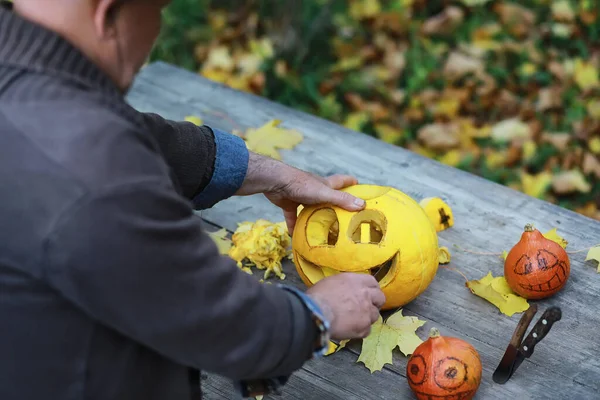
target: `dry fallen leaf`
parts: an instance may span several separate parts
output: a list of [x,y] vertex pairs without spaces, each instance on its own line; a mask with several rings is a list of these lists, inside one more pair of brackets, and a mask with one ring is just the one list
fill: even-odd
[[418,131],[417,136],[418,140],[422,142],[428,148],[432,150],[439,151],[447,150],[459,146],[460,142],[459,133],[460,135],[459,127],[455,124],[451,123],[447,124],[429,124],[424,126]]
[[508,142],[517,139],[529,139],[532,133],[529,125],[516,118],[511,118],[497,123],[497,124],[492,127],[491,136],[493,140],[500,143],[503,142]]
[[549,143],[558,149],[562,151],[566,149],[569,143],[572,138],[572,135],[568,133],[548,133],[550,132],[542,134],[541,138],[542,142]]
[[370,335],[363,340],[362,349],[358,361],[363,363],[371,372],[371,373],[382,370],[385,364],[393,364],[392,357],[393,350],[398,347],[402,353],[406,356],[410,355],[423,341],[416,335],[415,331],[426,323],[414,316],[402,316],[402,309],[392,315],[384,322],[381,316],[372,326]]
[[438,257],[440,265],[441,264],[446,264],[450,263],[451,259],[451,255],[448,248],[444,246],[443,246],[439,248]]
[[595,246],[597,247],[592,247],[587,253],[585,261],[593,260],[598,262],[598,273],[600,273],[600,246]]
[[574,169],[569,171],[563,171],[559,173],[553,177],[552,185],[554,192],[560,194],[564,194],[577,192],[588,193],[591,189],[591,185],[587,181],[584,175],[578,169]]
[[423,23],[422,28],[422,32],[426,35],[446,35],[452,33],[456,27],[462,23],[464,18],[464,12],[461,8],[454,6],[449,6],[437,15],[430,18]]
[[568,0],[561,0],[552,2],[552,14],[554,19],[558,21],[568,22],[572,22],[575,18],[576,14],[571,4]]
[[501,21],[510,32],[518,37],[522,37],[528,34],[535,26],[536,16],[534,12],[527,8],[516,3],[503,3],[497,3],[493,9],[498,13]]
[[217,246],[220,254],[227,255],[232,245],[232,241],[226,237],[228,233],[226,229],[223,228],[219,230],[214,232],[209,232],[208,234],[213,240]]
[[264,219],[260,219],[255,222],[244,222],[239,225],[232,237],[232,245],[228,255],[236,261],[238,266],[247,272],[251,273],[250,267],[255,266],[261,270],[266,270],[264,274],[264,279],[268,279],[272,272],[281,279],[285,279],[285,275],[282,270],[281,260],[290,254],[288,247],[291,242],[286,226],[285,222],[273,223]]
[[280,128],[277,126],[282,122],[279,120],[271,120],[261,127],[256,129],[248,129],[244,137],[247,146],[251,151],[277,159],[281,161],[281,157],[277,149],[292,149],[303,140],[302,134],[295,130]]
[[450,54],[443,69],[443,72],[446,78],[451,81],[454,80],[459,79],[466,75],[471,74],[479,75],[483,73],[485,69],[485,63],[480,59],[455,51]]
[[593,154],[588,152],[584,155],[583,159],[582,168],[584,174],[592,174],[596,176],[596,177],[600,179],[600,160]]
[[494,277],[490,271],[483,279],[469,281],[465,284],[471,291],[474,294],[485,299],[496,306],[501,312],[509,317],[516,313],[522,312],[530,308],[527,300],[514,293],[510,288],[506,280],[503,276]]

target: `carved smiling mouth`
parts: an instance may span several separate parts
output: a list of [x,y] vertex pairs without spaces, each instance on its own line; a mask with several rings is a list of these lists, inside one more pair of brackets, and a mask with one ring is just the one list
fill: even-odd
[[[367,272],[376,278],[377,281],[380,282],[390,275],[393,275],[393,267],[397,263],[400,253],[396,252],[390,259],[383,263],[367,269],[363,272]],[[314,283],[323,278],[327,275],[322,271],[327,270],[327,268],[319,267],[302,256],[298,254],[298,261],[300,262],[302,269],[309,279]]]
[[521,287],[527,290],[535,292],[545,292],[551,290],[557,289],[565,282],[566,278],[566,271],[564,262],[560,261],[558,264],[557,272],[555,274],[550,280],[541,284],[531,285],[524,284],[520,284]]

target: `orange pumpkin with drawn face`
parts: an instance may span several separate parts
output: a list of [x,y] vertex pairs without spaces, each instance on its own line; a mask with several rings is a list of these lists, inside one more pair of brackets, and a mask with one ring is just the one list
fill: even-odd
[[417,347],[409,359],[406,370],[406,374],[410,388],[418,400],[467,400],[472,399],[480,386],[482,375],[482,364],[478,353],[472,345],[462,339],[440,335],[439,330],[432,328],[428,339]]
[[536,229],[531,225],[527,225],[518,243],[511,249],[506,258],[504,268],[504,274],[508,284],[515,293],[527,299],[534,300],[545,298],[553,295],[564,287],[570,274],[570,261],[567,253],[559,244],[552,240],[546,238]]

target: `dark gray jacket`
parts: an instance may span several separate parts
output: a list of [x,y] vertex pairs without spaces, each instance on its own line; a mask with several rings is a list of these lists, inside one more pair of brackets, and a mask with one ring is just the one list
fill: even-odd
[[301,300],[273,285],[259,284],[227,258],[220,255],[193,212],[234,194],[246,174],[248,155],[243,142],[232,135],[187,123],[167,121],[156,115],[139,113],[125,103],[124,96],[98,68],[61,37],[16,15],[5,6],[0,11],[0,399],[103,400],[190,400],[200,369],[237,379],[288,375],[310,358],[316,330]]

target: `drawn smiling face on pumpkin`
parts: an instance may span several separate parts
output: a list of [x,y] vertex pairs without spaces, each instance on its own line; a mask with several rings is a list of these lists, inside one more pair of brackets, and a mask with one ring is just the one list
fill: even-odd
[[481,365],[478,353],[468,343],[452,338],[447,338],[440,340],[433,338],[421,345],[410,358],[407,364],[406,372],[409,384],[418,400],[465,400],[473,398],[478,388],[481,377]]
[[367,273],[375,276],[386,296],[385,310],[407,304],[425,290],[437,272],[438,262],[438,248],[437,233],[423,210],[415,201],[405,194],[392,188],[372,185],[357,185],[344,190],[365,200],[367,206],[360,212],[351,212],[329,205],[319,205],[304,208],[298,217],[292,238],[293,255],[297,270],[304,283],[310,286],[328,276],[344,272]]
[[561,290],[566,283],[570,270],[570,265],[566,262],[558,258],[555,254],[548,250],[544,249],[539,249],[531,256],[528,254],[522,254],[515,264],[513,277],[522,292],[526,294],[527,298],[533,299],[545,297]]

